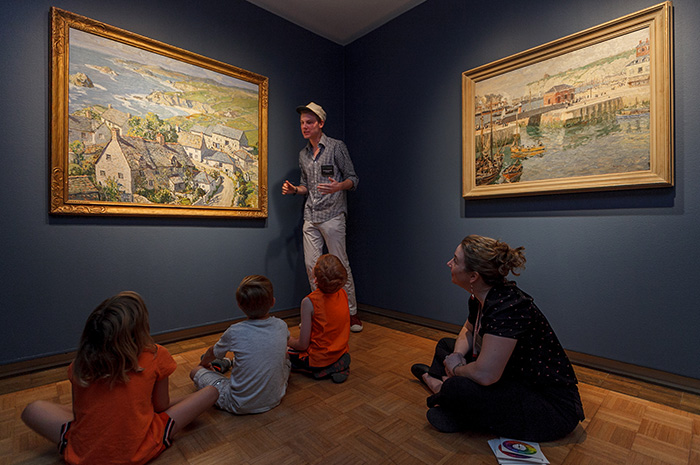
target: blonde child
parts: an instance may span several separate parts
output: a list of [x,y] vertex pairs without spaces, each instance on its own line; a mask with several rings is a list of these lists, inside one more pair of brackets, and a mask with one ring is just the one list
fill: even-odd
[[213,388],[196,392],[174,403],[170,403],[168,377],[175,371],[177,365],[167,350],[154,342],[150,335],[148,312],[143,299],[136,292],[124,291],[101,303],[88,317],[75,359],[68,369],[73,395],[73,407],[40,400],[28,405],[22,413],[22,420],[31,428],[48,439],[59,444],[59,450],[67,464],[143,464],[156,457],[171,444],[171,437],[216,402],[217,392]]
[[[265,412],[277,406],[285,394],[290,371],[290,364],[286,352],[289,330],[285,322],[268,314],[275,302],[272,284],[268,278],[260,275],[252,275],[244,278],[237,289],[236,296],[238,305],[246,315],[247,319],[232,325],[225,331],[217,343],[208,349],[202,357],[200,364],[192,369],[190,375],[198,389],[213,385],[218,390],[219,396],[215,406],[235,414],[252,414]],[[231,368],[230,378],[223,374],[230,364]],[[233,361],[224,358],[229,351],[233,353]]]
[[347,271],[338,257],[330,254],[325,254],[318,258],[313,270],[317,289],[305,297],[301,303],[301,321],[299,337],[290,339],[289,344],[292,369],[309,373],[315,378],[320,379],[329,377],[336,383],[343,383],[349,374],[350,356],[348,352],[348,346],[350,330],[350,318],[348,310],[348,296],[343,288],[347,279]]

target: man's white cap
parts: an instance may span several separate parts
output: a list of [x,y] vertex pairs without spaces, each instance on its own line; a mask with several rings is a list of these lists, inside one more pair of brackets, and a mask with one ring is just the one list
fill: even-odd
[[308,111],[312,112],[317,115],[320,120],[325,122],[326,118],[326,113],[321,106],[311,101],[309,104],[302,106],[297,107],[296,109],[298,113],[302,113],[304,111]]

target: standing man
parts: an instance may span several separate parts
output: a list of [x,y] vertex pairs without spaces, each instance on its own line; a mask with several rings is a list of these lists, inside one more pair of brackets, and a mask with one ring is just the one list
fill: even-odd
[[328,137],[322,131],[326,118],[326,113],[320,105],[312,102],[307,105],[296,108],[300,115],[301,131],[308,144],[299,152],[300,182],[297,187],[286,179],[282,187],[282,195],[306,195],[303,231],[303,243],[306,269],[312,291],[316,289],[313,271],[314,265],[323,252],[324,243],[329,253],[338,257],[347,270],[348,277],[345,287],[348,297],[351,322],[351,331],[358,332],[364,328],[357,314],[357,306],[353,279],[346,250],[346,226],[347,206],[346,191],[356,189],[359,179],[356,174],[346,146],[342,141]]

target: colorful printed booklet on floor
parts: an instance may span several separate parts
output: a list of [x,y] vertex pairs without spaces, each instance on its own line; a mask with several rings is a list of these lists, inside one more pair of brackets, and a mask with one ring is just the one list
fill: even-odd
[[488,441],[489,445],[497,458],[499,464],[504,465],[542,464],[549,464],[549,462],[542,453],[538,443],[504,438],[496,438]]

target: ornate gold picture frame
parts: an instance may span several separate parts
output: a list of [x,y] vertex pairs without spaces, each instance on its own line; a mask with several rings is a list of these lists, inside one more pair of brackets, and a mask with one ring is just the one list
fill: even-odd
[[672,7],[669,1],[468,71],[463,73],[463,197],[468,198],[499,197],[582,191],[661,187],[673,186],[673,118]]
[[227,217],[267,218],[267,138],[268,78],[131,32],[56,8],[51,8],[51,136],[50,213],[67,215]]

